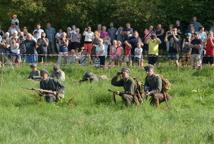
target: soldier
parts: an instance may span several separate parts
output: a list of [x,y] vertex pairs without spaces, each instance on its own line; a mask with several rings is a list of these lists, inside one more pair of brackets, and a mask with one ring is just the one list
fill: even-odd
[[168,101],[170,97],[168,95],[166,92],[167,88],[166,90],[166,86],[165,84],[163,88],[163,84],[167,82],[164,81],[163,83],[163,80],[159,75],[155,74],[154,69],[155,68],[151,65],[147,65],[149,66],[145,66],[144,68],[147,74],[146,79],[145,77],[144,91],[146,96],[151,96],[150,103],[151,104],[157,106],[155,107],[159,107],[159,105],[161,102]]
[[53,67],[53,71],[50,76],[51,77],[53,78],[61,81],[65,81],[65,73],[60,69],[59,65],[54,65]]
[[64,86],[57,81],[51,78],[49,78],[49,74],[48,71],[44,70],[42,70],[41,73],[42,80],[40,82],[40,89],[42,90],[46,90],[51,92],[42,92],[41,90],[40,95],[45,97],[46,102],[52,103],[50,102],[56,102],[62,98],[64,98]]
[[31,64],[30,66],[32,70],[29,75],[28,78],[29,79],[36,80],[40,80],[41,79],[40,72],[37,68],[37,64],[33,63],[35,64]]
[[107,76],[105,75],[98,76],[95,74],[91,72],[85,72],[83,75],[82,81],[81,79],[80,82],[90,81],[91,82],[98,82],[100,80],[108,80]]
[[[122,68],[120,73],[119,71],[117,74],[117,75],[112,78],[111,83],[113,86],[117,86],[125,88],[124,89],[124,91],[122,92],[117,91],[116,94],[117,94],[121,97],[124,102],[126,106],[130,106],[131,104],[135,102],[137,104],[139,103],[138,100],[134,99],[137,97],[135,97],[136,91],[136,84],[134,79],[130,77],[130,70],[127,68]],[[122,79],[118,79],[121,77],[122,75]]]

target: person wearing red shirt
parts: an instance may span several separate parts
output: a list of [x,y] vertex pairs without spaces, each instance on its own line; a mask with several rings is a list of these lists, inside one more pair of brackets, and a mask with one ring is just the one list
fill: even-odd
[[212,66],[214,63],[214,39],[213,32],[209,32],[208,34],[208,38],[206,42],[206,47],[205,48],[206,52],[204,58],[203,63],[208,64],[210,63]]

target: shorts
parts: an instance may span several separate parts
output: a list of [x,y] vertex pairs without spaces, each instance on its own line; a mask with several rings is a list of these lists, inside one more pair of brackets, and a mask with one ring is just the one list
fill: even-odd
[[116,60],[122,62],[123,60],[123,56],[122,55],[120,56],[117,55],[116,58]]
[[138,63],[141,62],[142,58],[134,57],[134,62]]
[[191,57],[192,66],[195,67],[201,66],[202,63],[201,56],[200,54],[192,54]]
[[68,52],[68,48],[64,46],[60,46],[60,48],[59,52],[66,53],[64,52]]
[[91,54],[92,46],[93,48],[92,42],[85,42],[84,45],[85,50],[86,49],[89,54]]
[[214,64],[214,56],[204,56],[203,59],[203,63],[206,64]]
[[153,64],[157,63],[158,59],[158,56],[156,55],[149,55],[148,58],[148,63],[152,65],[155,65]]

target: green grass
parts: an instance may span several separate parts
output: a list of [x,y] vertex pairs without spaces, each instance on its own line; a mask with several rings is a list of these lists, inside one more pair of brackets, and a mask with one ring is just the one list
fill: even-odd
[[[123,104],[118,96],[116,105],[112,102],[112,94],[107,91],[108,88],[119,90],[122,88],[116,88],[110,85],[110,80],[91,84],[90,83],[78,84],[76,81],[80,79],[83,73],[88,70],[100,74],[106,74],[110,79],[119,68],[108,69],[104,70],[91,67],[70,66],[64,66],[63,69],[66,74],[66,83],[65,81],[66,92],[65,99],[61,102],[57,104],[48,104],[43,101],[39,101],[38,95],[30,91],[26,91],[21,87],[38,87],[38,82],[26,80],[29,70],[28,66],[12,69],[8,68],[4,68],[2,77],[2,69],[0,69],[0,78],[4,78],[0,90],[0,143],[5,144],[11,143],[16,144],[72,144],[140,144],[151,144],[214,144],[214,85],[213,68],[206,67],[201,71],[195,71],[187,68],[183,69],[178,69],[167,64],[163,64],[156,70],[167,78],[172,82],[172,88],[169,93],[174,97],[169,103],[170,107],[169,110],[164,102],[159,109],[150,106],[148,101],[139,107],[133,106],[127,109]],[[142,69],[132,68],[132,75],[142,80],[146,77]],[[48,66],[49,71],[52,67]],[[44,69],[44,66],[39,67]]]

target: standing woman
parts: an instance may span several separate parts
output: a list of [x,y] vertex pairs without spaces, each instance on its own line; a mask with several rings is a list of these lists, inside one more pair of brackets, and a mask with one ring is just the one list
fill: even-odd
[[94,34],[91,29],[91,27],[87,27],[89,28],[86,28],[83,34],[84,37],[85,35],[84,43],[84,47],[91,56],[91,51],[93,46],[92,43],[94,38]]
[[59,66],[61,64],[61,60],[63,56],[64,58],[64,63],[67,64],[68,52],[68,46],[69,42],[67,38],[67,34],[64,32],[63,32],[60,39],[59,44],[59,53],[57,63]]

